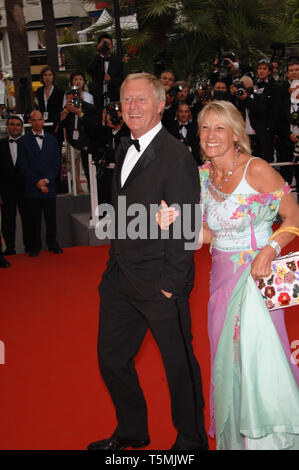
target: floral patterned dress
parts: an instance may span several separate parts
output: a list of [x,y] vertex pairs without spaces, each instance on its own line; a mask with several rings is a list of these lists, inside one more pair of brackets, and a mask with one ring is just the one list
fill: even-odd
[[[210,409],[211,419],[209,432],[211,436],[217,435],[217,449],[268,449],[297,448],[298,441],[289,436],[299,435],[299,368],[291,362],[291,352],[285,325],[283,310],[268,311],[265,302],[250,275],[250,265],[261,248],[266,245],[272,233],[272,225],[278,211],[281,198],[291,190],[287,183],[281,190],[270,193],[258,193],[247,184],[245,179],[246,169],[241,183],[232,194],[224,194],[214,187],[209,178],[211,166],[209,162],[200,167],[201,193],[201,200],[204,219],[215,236],[211,245],[212,263],[210,285],[210,298],[208,306],[208,330],[210,342],[211,366]],[[289,374],[275,401],[270,394],[266,400],[272,410],[273,402],[277,403],[279,416],[282,399],[292,408],[293,399],[295,404],[290,417],[287,410],[286,424],[281,435],[277,433],[276,420],[280,422],[281,417],[269,415],[267,406],[259,399],[269,387],[260,380],[261,375],[267,376],[269,384],[273,382],[272,388],[279,389],[276,385],[279,380],[277,364],[282,362],[280,374]],[[279,359],[273,360],[271,354],[272,344],[277,344],[277,348],[280,352]],[[288,381],[291,381],[294,396],[290,399]],[[251,191],[246,194],[238,191],[245,188]],[[297,418],[297,426],[293,421],[292,415]],[[291,430],[291,434],[286,437],[286,430]],[[262,415],[262,423],[256,423]],[[260,404],[253,407],[255,401]],[[254,317],[256,323],[251,325]],[[244,387],[248,380],[248,387]]]

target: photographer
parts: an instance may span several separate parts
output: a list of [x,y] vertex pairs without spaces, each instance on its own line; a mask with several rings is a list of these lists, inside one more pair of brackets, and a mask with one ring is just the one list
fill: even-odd
[[117,55],[112,54],[112,39],[108,34],[104,33],[98,37],[97,51],[96,55],[92,58],[87,67],[87,71],[92,77],[92,83],[90,89],[94,98],[94,102],[98,110],[102,110],[106,100],[111,101],[119,101],[119,88],[123,80],[121,63]]
[[123,120],[122,115],[120,102],[115,102],[107,105],[102,112],[102,119],[103,133],[100,150],[94,160],[97,170],[98,196],[99,204],[104,203],[111,204],[112,181],[115,164],[115,152],[120,142],[121,137],[126,136],[130,136],[130,132]]
[[214,60],[212,73],[210,77],[211,85],[214,86],[216,82],[220,81],[224,81],[228,88],[232,83],[233,79],[240,76],[240,65],[236,58],[236,54],[232,52],[220,52],[215,60]]
[[66,136],[68,144],[75,149],[76,181],[78,193],[84,193],[80,183],[80,161],[82,158],[82,163],[86,178],[89,186],[89,182],[88,153],[93,153],[96,151],[101,134],[101,129],[99,123],[98,115],[96,107],[92,104],[85,101],[80,98],[80,94],[77,87],[73,87],[72,89],[66,92],[66,101],[65,106],[61,114],[61,126],[66,129]]

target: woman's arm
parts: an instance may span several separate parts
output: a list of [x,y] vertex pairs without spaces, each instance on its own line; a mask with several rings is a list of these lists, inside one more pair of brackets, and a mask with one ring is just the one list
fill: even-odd
[[[284,187],[285,182],[278,172],[271,167],[268,163],[262,160],[254,160],[250,166],[247,176],[247,181],[253,188],[262,193],[273,192]],[[283,196],[281,200],[278,213],[283,221],[280,228],[292,226],[298,228],[299,226],[299,207],[293,195],[289,193]],[[268,276],[271,270],[271,263],[276,256],[275,249],[268,245],[266,245],[256,257],[252,264],[251,273],[254,279],[261,277]],[[287,246],[295,237],[295,235],[288,233],[282,233],[273,238],[279,245],[281,249]]]

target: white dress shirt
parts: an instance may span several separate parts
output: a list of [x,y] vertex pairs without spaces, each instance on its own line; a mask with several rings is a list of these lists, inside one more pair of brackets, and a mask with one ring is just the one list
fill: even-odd
[[[38,134],[34,133],[33,131],[33,134],[37,143],[40,148],[41,149],[42,149],[43,141],[44,140],[37,137],[34,136]],[[43,136],[44,139],[44,131],[43,131],[39,134],[38,135]]]
[[9,142],[9,145],[10,153],[12,157],[13,164],[14,166],[16,165],[17,155],[17,143],[18,139],[14,139],[11,137],[9,137],[10,141],[12,138],[13,142]]
[[[156,126],[149,131],[138,139],[140,146],[140,152],[138,152],[134,145],[130,146],[126,154],[123,165],[121,171],[121,183],[122,187],[134,167],[145,150],[159,131],[162,129],[162,125],[160,121]],[[131,134],[131,138],[134,139],[134,138]]]

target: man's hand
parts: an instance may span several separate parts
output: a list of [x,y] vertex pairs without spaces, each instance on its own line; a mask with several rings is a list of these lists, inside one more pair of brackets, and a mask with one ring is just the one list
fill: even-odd
[[298,141],[297,135],[293,133],[289,135],[289,137],[292,142],[295,143]]
[[40,189],[42,189],[42,187],[45,187],[43,186],[47,187],[47,183],[45,179],[41,179],[37,182],[36,186]]
[[104,76],[104,81],[108,82],[109,81],[111,80],[111,77],[107,72]]
[[69,100],[68,102],[67,100],[65,107],[67,111],[75,114],[78,115],[82,114],[82,107],[80,104],[80,108],[76,107],[73,105],[71,100]]

